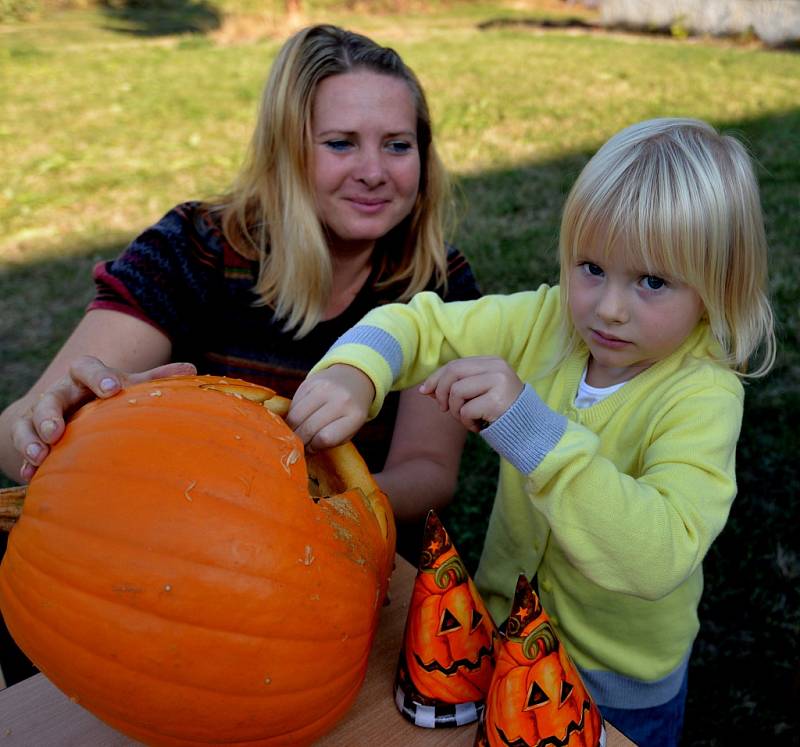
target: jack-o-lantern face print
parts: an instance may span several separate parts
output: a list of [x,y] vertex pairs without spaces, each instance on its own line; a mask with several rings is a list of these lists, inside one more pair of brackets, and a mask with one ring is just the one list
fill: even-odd
[[434,512],[430,512],[426,526],[420,564],[409,609],[404,641],[404,656],[407,673],[419,694],[432,700],[445,703],[463,703],[483,700],[487,694],[493,672],[495,648],[498,642],[497,630],[445,529]]
[[588,693],[577,671],[559,640],[533,589],[524,577],[520,577],[511,614],[506,624],[492,684],[486,703],[485,717],[475,744],[493,747],[596,747],[603,742],[604,729],[601,715]]

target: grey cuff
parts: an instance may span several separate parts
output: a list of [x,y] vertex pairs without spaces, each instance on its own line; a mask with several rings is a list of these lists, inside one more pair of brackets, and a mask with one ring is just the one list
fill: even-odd
[[496,421],[479,433],[493,449],[523,474],[528,474],[533,471],[560,440],[567,428],[567,418],[552,410],[543,402],[530,385],[526,384],[522,392],[509,409]]
[[402,369],[403,357],[403,352],[399,342],[390,334],[381,328],[372,325],[360,324],[351,328],[338,338],[330,348],[329,352],[345,344],[359,344],[367,346],[378,353],[387,361],[392,373],[393,381],[397,379]]

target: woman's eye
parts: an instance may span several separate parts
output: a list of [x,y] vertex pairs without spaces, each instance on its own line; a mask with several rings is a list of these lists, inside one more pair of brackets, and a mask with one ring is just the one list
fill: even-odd
[[666,281],[658,276],[647,275],[642,278],[642,283],[645,288],[649,290],[658,290],[666,286]]
[[341,139],[333,139],[325,142],[325,145],[330,149],[336,151],[343,151],[350,147],[351,145],[350,141],[345,140]]
[[404,153],[409,152],[412,148],[411,142],[403,141],[389,141],[386,146],[389,151],[393,153]]

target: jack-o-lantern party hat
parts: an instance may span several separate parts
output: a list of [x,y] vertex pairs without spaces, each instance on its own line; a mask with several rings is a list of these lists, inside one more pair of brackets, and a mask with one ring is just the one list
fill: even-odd
[[403,716],[419,726],[431,728],[462,726],[479,719],[491,680],[499,637],[497,629],[445,528],[434,511],[429,511],[425,527],[419,564],[408,612],[395,683],[395,702]]
[[605,747],[606,735],[601,714],[585,687],[578,672],[559,639],[536,593],[525,576],[520,575],[511,612],[501,633],[501,644],[490,689],[474,743],[476,747]]

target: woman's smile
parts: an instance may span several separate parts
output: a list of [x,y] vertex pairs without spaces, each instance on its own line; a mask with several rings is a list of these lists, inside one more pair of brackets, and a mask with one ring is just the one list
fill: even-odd
[[357,210],[369,214],[379,213],[384,207],[390,203],[390,199],[382,199],[367,197],[345,197],[344,199],[349,203]]

